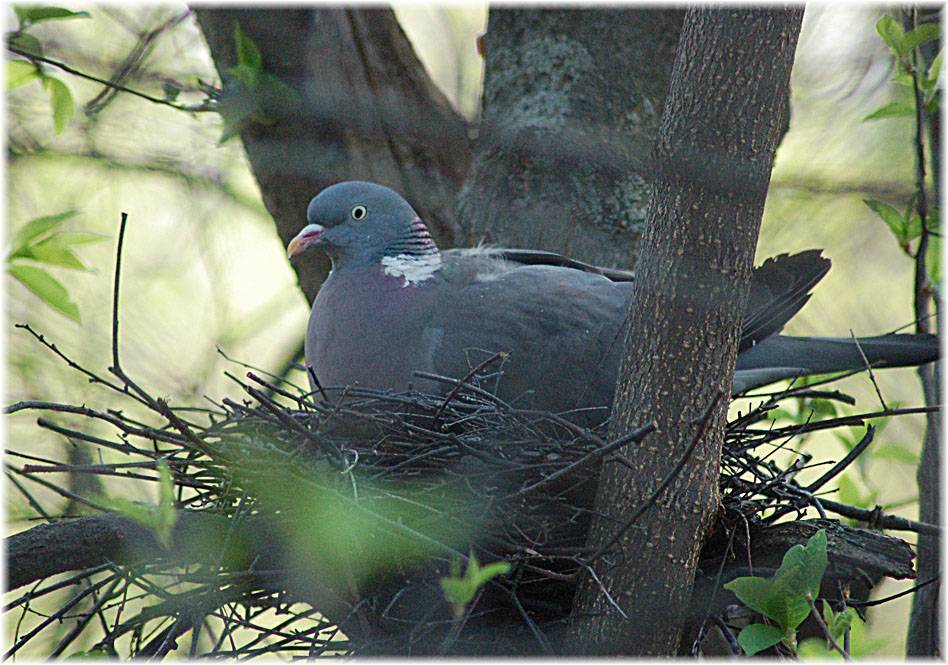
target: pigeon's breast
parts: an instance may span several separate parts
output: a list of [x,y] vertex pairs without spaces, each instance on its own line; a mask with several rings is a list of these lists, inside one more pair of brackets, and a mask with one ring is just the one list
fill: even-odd
[[424,287],[412,286],[405,287],[402,280],[384,274],[382,270],[374,266],[357,272],[333,272],[318,293],[310,318],[305,347],[306,359],[323,388],[357,385],[365,388],[403,390],[418,382],[411,377],[414,370],[431,371],[429,352],[433,331],[425,331],[430,299]]

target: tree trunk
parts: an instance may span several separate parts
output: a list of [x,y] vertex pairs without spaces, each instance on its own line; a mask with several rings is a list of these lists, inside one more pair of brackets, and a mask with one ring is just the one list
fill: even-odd
[[683,15],[680,10],[539,10],[531,9],[491,9],[486,39],[485,78],[481,127],[470,174],[460,195],[459,216],[467,244],[481,239],[510,246],[559,251],[585,261],[613,267],[632,265],[648,202],[648,157],[659,125]]
[[[607,550],[591,563],[599,582],[587,573],[579,585],[572,621],[573,642],[583,651],[604,654],[675,655],[703,537],[717,509],[717,484],[725,415],[756,243],[775,149],[783,130],[792,62],[803,9],[772,10],[692,9],[686,15],[656,151],[658,174],[642,239],[626,354],[620,375],[610,437],[644,422],[656,422],[658,430],[637,447],[621,453],[627,464],[606,461],[601,475],[589,545]],[[634,526],[626,523],[666,481],[668,485]]]
[[[304,226],[308,201],[323,188],[338,181],[356,179],[376,181],[402,193],[425,219],[439,245],[453,246],[459,233],[454,217],[455,198],[468,165],[469,146],[466,124],[425,72],[390,9],[211,9],[197,8],[198,20],[222,80],[236,61],[234,32],[237,22],[262,52],[263,69],[293,87],[302,97],[302,111],[279,116],[273,125],[250,123],[240,134],[265,204],[285,244]],[[307,300],[312,301],[329,267],[328,259],[321,257],[295,265]]]

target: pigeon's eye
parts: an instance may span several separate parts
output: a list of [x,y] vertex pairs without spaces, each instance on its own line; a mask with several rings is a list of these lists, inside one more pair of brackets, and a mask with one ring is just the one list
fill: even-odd
[[351,215],[354,220],[359,221],[365,218],[367,214],[367,209],[363,205],[358,205],[353,207],[351,211]]

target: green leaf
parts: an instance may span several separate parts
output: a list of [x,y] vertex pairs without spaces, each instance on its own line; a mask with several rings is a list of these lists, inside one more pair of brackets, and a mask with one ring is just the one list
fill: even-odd
[[887,118],[902,117],[914,117],[915,113],[915,109],[912,103],[904,101],[895,101],[884,105],[863,118],[863,122]]
[[481,588],[494,577],[508,573],[511,568],[509,562],[503,561],[495,562],[482,567],[472,552],[468,561],[468,565],[463,576],[459,576],[457,572],[459,567],[452,566],[452,576],[442,578],[440,581],[445,598],[451,605],[455,619],[461,618],[467,605]]
[[781,408],[775,408],[767,412],[769,417],[774,421],[784,419],[789,421],[794,424],[802,424],[805,420],[804,414],[798,413],[794,413],[787,409]]
[[[833,637],[839,641],[845,629],[843,627],[847,621],[850,626],[850,655],[856,661],[872,655],[890,641],[884,637],[874,637],[867,634],[866,624],[859,617],[854,608],[847,608],[845,612],[836,615],[838,623],[836,628],[843,628],[837,633],[838,637]],[[830,648],[825,638],[813,637],[801,641],[798,653],[799,657],[804,660],[842,660],[841,654]],[[833,631],[833,627],[827,622],[827,626]]]
[[940,232],[940,213],[937,207],[929,210],[926,221],[928,229],[937,233]]
[[239,85],[249,91],[253,91],[257,88],[260,72],[254,70],[248,66],[244,65],[236,65],[228,70],[229,74],[234,78]]
[[823,603],[822,615],[829,631],[834,640],[841,641],[845,632],[849,629],[854,619],[859,618],[855,608],[848,607],[842,612],[838,613],[832,610],[828,602],[824,600]]
[[771,593],[767,600],[767,611],[766,616],[775,622],[788,633],[792,633],[806,618],[810,613],[810,606],[804,591],[801,587],[795,587],[791,581],[787,580],[781,581],[776,576],[772,588]]
[[257,78],[262,71],[262,56],[259,50],[255,44],[242,30],[239,24],[236,22],[234,35],[237,57],[237,66],[245,69],[245,71],[252,73],[254,86]]
[[731,590],[746,606],[776,622],[783,630],[783,634],[791,634],[810,613],[808,594],[814,599],[818,595],[821,581],[827,565],[826,535],[824,530],[819,530],[808,542],[806,546],[796,545],[787,551],[780,567],[771,579],[756,577],[740,577],[724,585],[725,589]]
[[751,624],[742,629],[738,637],[738,642],[744,652],[748,656],[753,656],[759,652],[771,647],[780,642],[784,637],[784,632],[776,626],[761,624]]
[[23,86],[41,77],[35,64],[29,61],[17,59],[7,61],[6,74],[6,90],[10,91]]
[[850,478],[849,474],[843,474],[837,478],[838,496],[838,500],[842,503],[862,508],[868,507],[870,500],[868,496],[863,493],[855,482]]
[[792,547],[785,553],[782,563],[774,575],[771,596],[768,600],[770,607],[769,616],[789,632],[796,629],[811,612],[807,595],[814,599],[818,596],[821,582],[828,563],[826,533],[821,529],[809,539],[806,546],[796,545]]
[[[812,420],[815,421],[837,417],[839,414],[837,405],[833,400],[816,398],[806,400],[806,405],[813,414]],[[801,413],[805,413],[805,409],[801,409]]]
[[177,519],[177,513],[175,509],[174,488],[174,482],[168,463],[159,460],[156,465],[159,473],[159,503],[157,507],[156,529],[159,539],[166,547],[170,547],[174,525]]
[[908,53],[913,49],[923,44],[934,40],[938,38],[940,34],[940,25],[938,22],[922,24],[910,31],[905,33],[901,41],[901,46],[904,53]]
[[926,92],[931,93],[937,85],[942,67],[944,49],[941,49],[930,64],[925,80],[925,86]]
[[39,56],[43,56],[43,50],[42,46],[37,38],[27,33],[21,32],[12,33],[8,38],[10,47],[26,53],[30,55]]
[[302,107],[302,99],[297,91],[273,75],[263,71],[262,55],[256,45],[242,30],[238,22],[235,26],[234,36],[238,62],[227,70],[228,76],[216,107],[224,122],[220,144],[237,135],[250,122],[266,125],[275,124],[276,118],[295,113]]
[[828,646],[827,641],[822,638],[813,637],[804,639],[800,642],[797,655],[801,661],[827,661],[838,660],[842,661],[842,656],[836,651]]
[[222,144],[240,132],[249,122],[257,107],[257,102],[254,91],[241,81],[234,79],[225,82],[217,107],[218,112],[223,121],[223,129],[220,143]]
[[59,135],[65,128],[66,124],[74,112],[74,104],[71,92],[66,84],[60,80],[52,77],[47,77],[43,80],[50,92],[55,132]]
[[15,250],[22,247],[32,240],[51,230],[66,220],[76,215],[77,210],[71,210],[65,212],[33,219],[26,223],[15,235],[11,241],[11,245]]
[[71,246],[87,244],[109,240],[109,236],[91,232],[83,232],[59,232],[54,235],[57,243],[62,246]]
[[174,484],[168,465],[163,461],[158,461],[156,466],[159,474],[159,501],[157,505],[141,503],[115,497],[99,497],[98,502],[110,510],[119,513],[153,531],[158,541],[167,549],[171,546],[172,535],[177,516],[174,505]]
[[890,443],[878,446],[872,451],[871,456],[873,460],[886,460],[909,465],[916,466],[919,462],[919,458],[917,454],[899,445]]
[[250,112],[239,112],[235,113],[221,114],[223,121],[223,125],[222,134],[218,144],[223,144],[235,136],[239,135],[240,131],[245,127],[251,114]]
[[906,237],[909,242],[921,236],[922,228],[921,218],[916,214],[912,214],[907,218],[906,229]]
[[890,642],[890,638],[870,635],[864,621],[856,615],[853,620],[851,626],[851,644],[850,653],[853,658],[858,660],[874,654],[882,647]]
[[[899,69],[896,74],[891,80],[895,84],[910,91],[914,90],[914,81],[913,76],[909,73]],[[912,99],[908,95],[913,94],[906,91],[907,99]]]
[[[810,593],[814,600],[819,594],[821,583],[828,564],[827,538],[825,529],[819,529],[808,541],[804,551],[805,556],[801,563],[800,580]],[[778,570],[778,577],[782,571]]]
[[871,209],[885,222],[901,245],[905,245],[908,243],[910,230],[908,221],[893,207],[885,203],[876,200],[864,199],[863,202]]
[[274,75],[267,73],[263,73],[260,80],[259,95],[259,105],[267,114],[278,115],[285,115],[298,112],[302,107],[302,98],[295,89]]
[[76,12],[64,8],[52,6],[43,6],[15,5],[14,10],[20,23],[21,28],[44,21],[80,18],[90,18],[89,12],[83,11]]
[[69,249],[58,244],[54,236],[39,243],[22,248],[13,254],[10,258],[26,258],[47,264],[60,266],[85,271],[89,268]]
[[928,240],[925,257],[926,261],[926,269],[929,281],[937,286],[941,281],[941,238],[935,235],[929,235]]
[[770,599],[773,584],[771,580],[756,576],[746,576],[737,578],[725,584],[724,588],[733,592],[742,603],[752,610],[770,618]]
[[885,14],[877,21],[876,26],[877,33],[896,55],[902,55],[905,51],[903,46],[904,34],[904,30],[901,24],[891,16]]
[[173,102],[177,99],[181,92],[181,87],[172,81],[167,80],[162,83],[162,87],[164,98],[168,101]]
[[139,524],[153,530],[157,527],[154,506],[117,497],[99,497],[96,502],[111,511],[118,513]]
[[47,271],[36,267],[18,264],[6,266],[8,273],[50,306],[76,322],[80,322],[80,314],[77,306],[70,298],[68,292],[63,285],[50,275]]

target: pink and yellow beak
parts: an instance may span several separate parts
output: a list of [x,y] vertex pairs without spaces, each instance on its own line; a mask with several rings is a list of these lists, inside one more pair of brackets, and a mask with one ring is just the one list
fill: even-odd
[[324,231],[324,227],[318,224],[309,224],[302,229],[290,242],[287,247],[287,255],[290,260],[303,252],[311,245],[319,239]]

